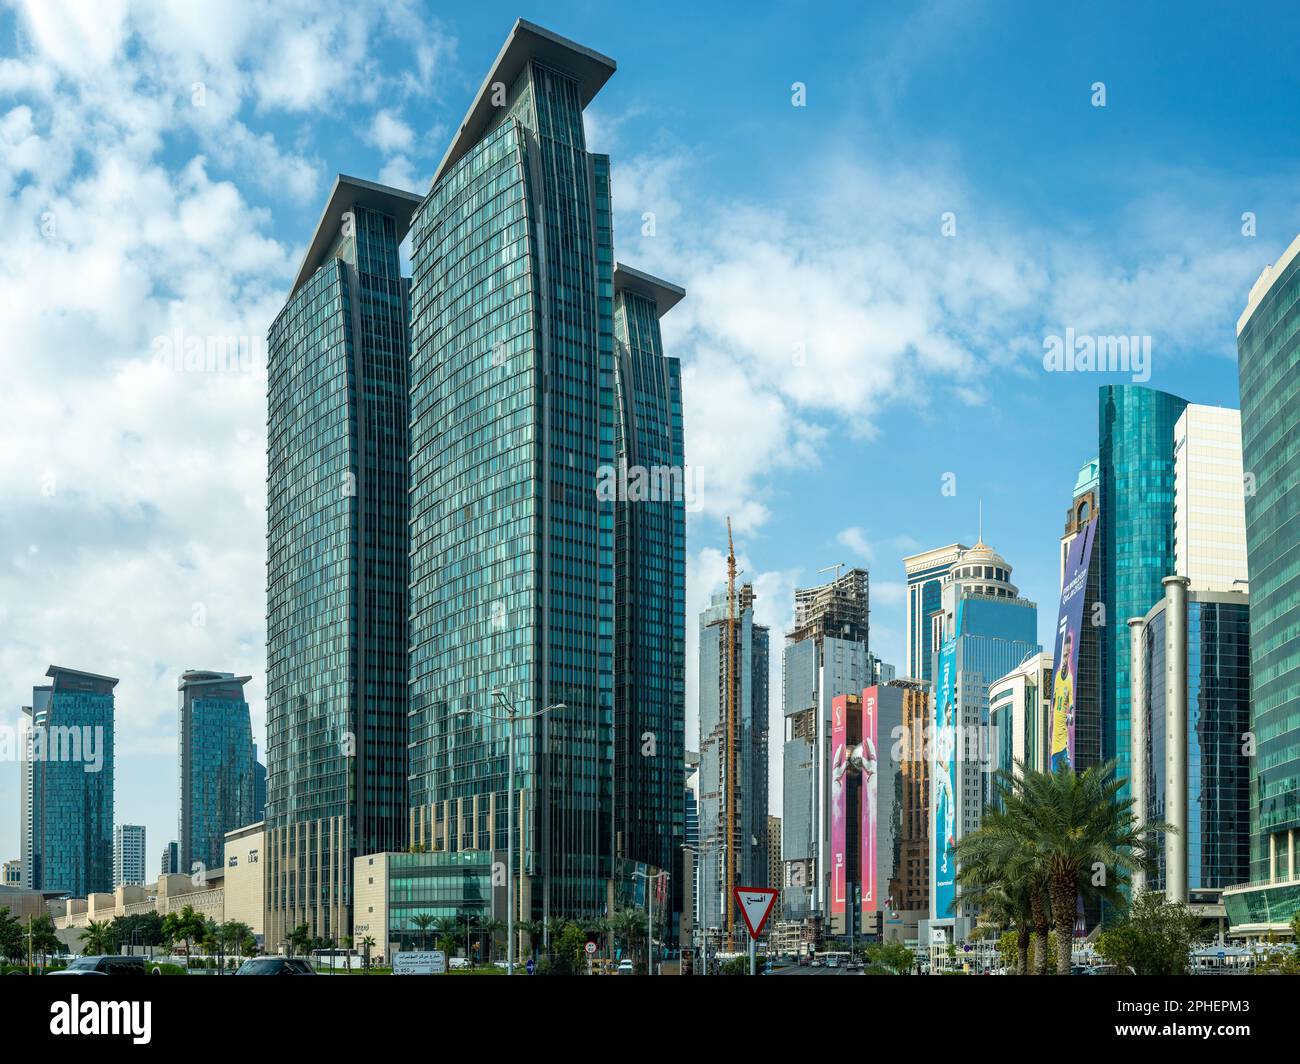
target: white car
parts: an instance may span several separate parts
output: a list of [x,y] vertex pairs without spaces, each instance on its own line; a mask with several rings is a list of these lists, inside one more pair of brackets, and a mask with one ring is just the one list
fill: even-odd
[[622,959],[617,966],[616,974],[621,975],[630,975],[634,974],[634,967],[631,959]]

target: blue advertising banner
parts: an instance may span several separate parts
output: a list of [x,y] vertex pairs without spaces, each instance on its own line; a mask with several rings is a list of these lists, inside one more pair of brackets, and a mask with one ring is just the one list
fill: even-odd
[[1069,545],[1064,573],[1054,655],[1050,770],[1075,767],[1075,678],[1077,674],[1082,616],[1091,554],[1097,523],[1093,518]]
[[932,797],[933,822],[931,835],[933,850],[932,867],[934,871],[934,920],[944,920],[954,916],[956,862],[954,853],[957,810],[957,740],[956,641],[954,637],[944,643],[939,656],[935,704],[935,723],[933,740]]

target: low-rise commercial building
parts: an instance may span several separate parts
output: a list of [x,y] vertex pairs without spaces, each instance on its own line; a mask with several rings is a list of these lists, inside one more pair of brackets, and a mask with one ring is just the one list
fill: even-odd
[[423,915],[467,926],[471,945],[485,961],[489,944],[481,929],[489,920],[506,920],[507,907],[504,851],[461,850],[429,852],[384,852],[359,856],[354,861],[354,898],[352,919],[354,948],[360,950],[365,939],[372,939],[371,960],[386,958],[403,949],[434,948],[435,930],[420,930],[415,920]]

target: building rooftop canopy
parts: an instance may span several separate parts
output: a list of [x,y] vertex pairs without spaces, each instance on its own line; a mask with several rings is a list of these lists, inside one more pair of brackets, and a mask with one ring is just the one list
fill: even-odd
[[99,681],[110,686],[119,683],[119,679],[69,668],[51,665],[45,675],[57,680],[60,676],[65,676]]
[[326,206],[311,241],[290,293],[290,297],[297,292],[324,262],[326,255],[333,246],[340,230],[344,214],[355,204],[392,217],[397,225],[397,242],[405,238],[415,211],[423,201],[423,197],[413,193],[339,173],[336,179]]
[[626,290],[637,293],[654,302],[660,318],[685,297],[685,290],[681,287],[630,267],[622,263],[616,263],[614,269],[614,291]]
[[617,69],[614,60],[523,19],[518,19],[475,96],[433,179],[434,188],[451,167],[473,147],[492,123],[496,110],[492,101],[494,84],[501,83],[509,89],[529,62],[536,61],[570,76],[577,82],[582,106],[586,107]]

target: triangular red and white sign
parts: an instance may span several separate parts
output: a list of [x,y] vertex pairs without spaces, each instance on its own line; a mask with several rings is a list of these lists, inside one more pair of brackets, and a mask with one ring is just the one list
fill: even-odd
[[760,937],[766,921],[769,916],[778,893],[777,889],[758,887],[734,887],[733,892],[734,898],[739,906],[750,936],[756,940]]

